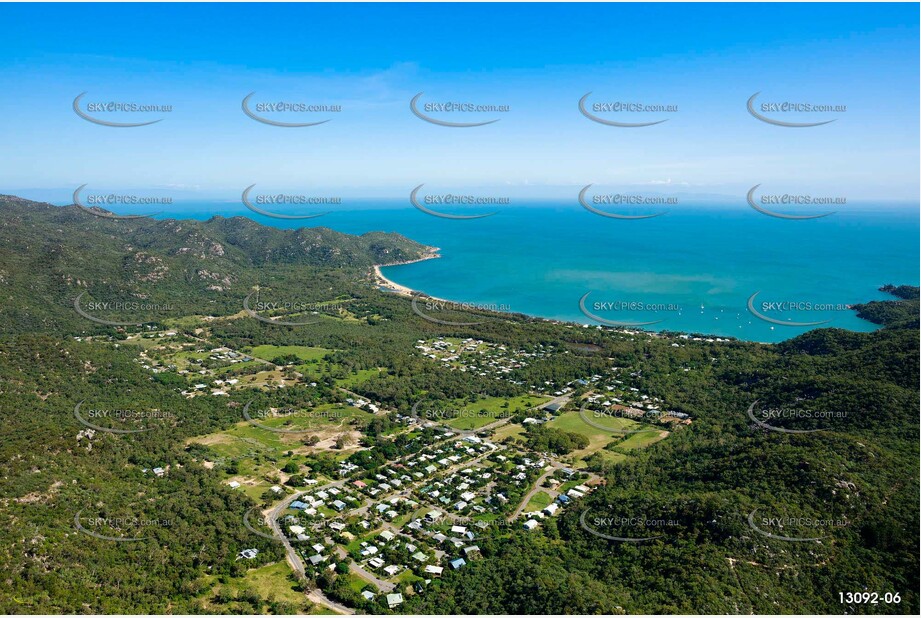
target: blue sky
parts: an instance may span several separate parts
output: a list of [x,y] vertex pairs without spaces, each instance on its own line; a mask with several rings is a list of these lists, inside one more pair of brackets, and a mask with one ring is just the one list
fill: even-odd
[[[773,190],[872,199],[919,201],[919,8],[917,4],[579,5],[213,5],[0,5],[4,34],[0,42],[0,192],[62,200],[78,185],[193,198],[237,197],[245,186],[346,196],[401,197],[420,182],[433,190],[475,190],[529,197],[568,197],[584,185],[655,192],[739,195],[758,182]],[[642,128],[613,128],[589,121],[578,112],[578,99],[591,90],[593,102],[626,101],[679,106],[664,124]],[[334,117],[328,124],[306,128],[279,128],[257,123],[241,113],[241,99],[254,90],[258,100],[342,105],[339,114],[308,114],[310,120]],[[82,120],[70,109],[74,98],[86,90],[88,100],[172,104],[171,113],[117,116],[116,121],[163,118],[159,124],[129,129],[104,127]],[[845,113],[776,116],[787,121],[838,119],[822,127],[793,129],[761,123],[746,112],[746,99],[759,90],[763,101],[812,102],[848,106]],[[426,101],[457,101],[510,106],[507,114],[431,115],[454,121],[502,118],[498,123],[474,128],[446,128],[421,121],[409,112],[409,99],[422,90]],[[657,114],[609,115],[627,121],[662,118]],[[305,115],[266,116],[298,122]]]

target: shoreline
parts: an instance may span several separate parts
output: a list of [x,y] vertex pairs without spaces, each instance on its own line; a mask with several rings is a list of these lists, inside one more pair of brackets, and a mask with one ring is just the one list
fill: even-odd
[[[373,265],[372,283],[385,291],[410,299],[421,297],[444,303],[450,303],[460,305],[465,303],[432,296],[419,290],[415,290],[392,280],[383,275],[381,268],[387,266],[396,266],[412,264],[442,257],[438,252],[440,248],[434,247],[423,256],[417,259],[387,264],[377,264]],[[621,327],[624,333],[633,335],[640,334],[655,337],[666,337],[683,336],[712,341],[741,342],[763,345],[776,345],[797,336],[792,334],[789,338],[776,341],[761,341],[750,339],[742,339],[736,336],[698,332],[670,330],[656,331],[639,328],[631,328]],[[489,310],[497,313],[523,316],[527,318],[557,324],[585,327],[598,326],[590,324],[561,319],[509,311],[499,311]],[[810,332],[819,328],[811,328],[805,332]],[[853,310],[853,306],[847,305],[848,309]],[[866,332],[864,331],[851,331],[848,332]]]
[[373,265],[373,280],[374,284],[388,291],[401,296],[410,298],[416,296],[423,296],[441,301],[442,299],[431,297],[422,292],[397,283],[384,276],[381,270],[382,267],[396,266],[412,264],[439,258],[442,256],[438,253],[439,248],[432,248],[432,249],[424,255],[417,259],[387,264],[377,264]]

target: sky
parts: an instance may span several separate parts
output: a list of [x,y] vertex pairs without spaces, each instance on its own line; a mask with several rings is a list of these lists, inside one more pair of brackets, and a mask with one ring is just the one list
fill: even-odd
[[[584,185],[663,194],[742,195],[756,183],[773,191],[919,203],[919,8],[917,4],[491,4],[297,5],[293,4],[39,5],[2,4],[0,50],[0,192],[61,202],[78,186],[188,199],[237,199],[245,187],[314,194],[365,197],[404,197],[414,187],[540,198],[568,197]],[[759,103],[786,101],[846,106],[846,111],[801,113],[764,111],[764,116],[788,122],[835,121],[821,126],[794,129],[760,121],[747,112],[746,101],[759,91]],[[341,112],[263,112],[262,117],[284,122],[330,121],[320,125],[294,128],[273,126],[246,117],[240,102],[253,91],[251,103],[282,102],[341,106]],[[619,122],[668,121],[647,127],[612,127],[590,120],[579,112],[578,100],[591,91],[587,104],[619,102],[678,106],[675,112],[604,112],[595,116]],[[432,118],[452,122],[500,121],[479,127],[445,127],[419,119],[410,111],[410,100],[421,91],[420,105],[450,101],[509,107],[507,112],[425,112]],[[85,104],[112,101],[172,106],[168,113],[90,113]],[[119,122],[162,121],[145,127],[115,128],[86,121],[73,111],[74,98],[85,92],[82,109],[95,118]]]

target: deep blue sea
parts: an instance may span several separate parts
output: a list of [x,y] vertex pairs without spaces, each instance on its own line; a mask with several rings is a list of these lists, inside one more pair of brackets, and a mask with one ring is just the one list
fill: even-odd
[[795,221],[770,217],[756,212],[745,203],[684,204],[661,217],[639,220],[609,219],[589,212],[576,203],[541,201],[496,207],[465,207],[464,213],[498,211],[494,216],[472,220],[448,220],[422,213],[405,200],[346,200],[342,206],[306,207],[297,212],[331,211],[329,215],[305,221],[287,221],[256,215],[238,202],[181,202],[161,210],[164,217],[207,219],[212,216],[247,216],[264,224],[280,227],[322,226],[353,234],[375,231],[397,232],[417,241],[440,248],[442,258],[382,269],[387,278],[436,297],[465,302],[497,305],[528,315],[592,324],[600,323],[580,310],[579,300],[588,292],[585,306],[594,316],[617,323],[658,322],[645,328],[732,337],[766,343],[784,340],[816,327],[772,323],[757,317],[748,309],[748,299],[758,291],[753,307],[762,315],[783,322],[828,322],[823,325],[867,332],[877,327],[858,318],[844,305],[891,297],[877,290],[882,284],[919,284],[919,211],[917,205],[863,203],[839,207],[836,214],[819,219]]

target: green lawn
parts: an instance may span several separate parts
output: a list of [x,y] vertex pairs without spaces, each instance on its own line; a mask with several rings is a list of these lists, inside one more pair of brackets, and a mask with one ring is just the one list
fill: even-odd
[[509,423],[497,429],[494,434],[493,439],[496,442],[500,442],[507,439],[519,437],[524,434],[524,427],[520,425]]
[[603,449],[597,452],[605,461],[613,463],[618,463],[625,460],[628,457],[622,453],[612,451]]
[[366,369],[362,370],[358,370],[344,378],[336,380],[336,383],[340,386],[347,388],[351,388],[360,384],[380,374],[382,370],[380,369]]
[[353,573],[349,573],[347,577],[349,578],[349,585],[351,589],[357,593],[360,593],[370,583],[359,576]]
[[[356,418],[364,420],[370,419],[374,415],[354,407],[335,404],[325,404],[315,407],[312,416],[294,415],[287,418],[279,417],[260,418],[254,410],[250,410],[251,417],[263,428],[243,419],[230,429],[194,438],[188,441],[204,444],[214,452],[218,464],[224,464],[234,459],[237,463],[238,472],[230,477],[240,481],[242,485],[240,491],[257,500],[273,483],[265,480],[266,475],[277,473],[289,460],[299,464],[309,463],[310,447],[303,445],[303,440],[312,435],[324,440],[334,437],[351,429],[349,421]],[[356,449],[348,448],[343,450],[325,451],[335,455],[337,459],[344,459]],[[298,430],[293,433],[283,433],[268,430],[263,427],[291,430]],[[292,458],[285,455],[290,451],[296,452]]]
[[225,613],[229,610],[233,613],[238,613],[241,608],[237,607],[237,612],[231,611],[239,604],[235,601],[224,605],[216,601],[215,596],[221,590],[230,590],[234,596],[238,596],[242,590],[255,590],[263,600],[273,598],[278,601],[282,601],[294,604],[300,609],[306,609],[309,602],[303,593],[294,590],[294,582],[288,578],[292,571],[284,560],[248,570],[242,578],[232,578],[226,583],[220,583],[216,576],[206,576],[205,581],[211,585],[210,590],[201,596],[206,605],[206,609],[215,613]]
[[[578,411],[569,411],[548,422],[547,426],[558,429],[581,434],[589,438],[589,445],[584,449],[573,451],[570,455],[576,465],[583,463],[585,459],[602,449],[616,438],[625,435],[612,430],[633,431],[644,428],[638,423],[628,418],[603,416],[595,417],[589,410],[584,413],[596,426],[609,427],[612,432],[589,424],[584,421]],[[626,434],[629,435],[647,435],[645,434]]]
[[499,418],[507,417],[542,404],[551,399],[544,396],[526,395],[512,398],[492,397],[478,400],[474,403],[470,403],[463,400],[456,400],[449,403],[446,408],[462,412],[457,417],[447,420],[445,424],[459,430],[472,430],[477,429],[493,422]]
[[525,507],[524,511],[529,512],[540,511],[548,506],[552,503],[553,499],[550,495],[542,491],[538,491],[531,499]]
[[295,355],[301,360],[306,362],[320,360],[332,350],[326,348],[303,346],[289,346],[261,345],[246,350],[246,353],[255,357],[270,361],[274,358],[281,356]]
[[615,446],[616,450],[621,451],[627,451],[644,448],[667,437],[668,433],[665,429],[659,432],[647,432],[631,434]]

